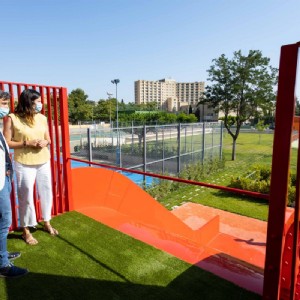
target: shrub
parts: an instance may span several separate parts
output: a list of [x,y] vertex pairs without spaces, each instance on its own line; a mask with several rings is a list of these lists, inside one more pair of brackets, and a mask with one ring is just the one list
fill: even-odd
[[[204,179],[208,176],[217,171],[225,167],[225,159],[221,160],[217,159],[206,160],[202,165],[201,161],[195,164],[190,164],[186,165],[184,169],[180,173],[178,177],[184,179],[195,181],[200,181]],[[179,189],[185,185],[178,182],[174,182],[166,180],[159,180],[159,181],[146,190],[151,196],[158,200],[162,198],[166,197],[166,195]]]
[[[245,175],[239,177],[233,178],[232,176],[231,180],[230,187],[262,193],[269,194],[270,192],[271,168],[264,165],[253,165]],[[296,175],[291,173],[289,181],[288,194],[288,204],[289,206],[293,205],[295,199],[295,195]]]

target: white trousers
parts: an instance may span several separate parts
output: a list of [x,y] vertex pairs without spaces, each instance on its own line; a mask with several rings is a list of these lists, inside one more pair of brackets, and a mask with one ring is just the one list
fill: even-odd
[[26,165],[16,162],[15,163],[15,169],[17,180],[17,189],[19,205],[20,223],[21,227],[33,226],[37,226],[36,213],[34,203],[34,183],[36,182],[37,191],[38,193],[41,205],[42,217],[44,221],[50,221],[51,217],[52,203],[52,195],[51,176],[50,161],[46,163],[38,165]]

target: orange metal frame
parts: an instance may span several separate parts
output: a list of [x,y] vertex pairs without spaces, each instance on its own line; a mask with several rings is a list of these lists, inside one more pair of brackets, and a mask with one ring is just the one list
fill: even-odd
[[[298,245],[299,223],[299,171],[300,163],[298,150],[297,183],[296,188],[295,211],[294,224],[291,230],[286,224],[285,216],[287,203],[289,174],[293,123],[294,123],[295,93],[298,55],[300,43],[295,44],[283,46],[281,50],[276,110],[276,121],[274,137],[272,169],[269,211],[266,254],[264,277],[264,282],[263,299],[299,299],[299,295],[296,286],[299,269],[299,249]],[[285,244],[289,243],[285,250]],[[291,237],[293,241],[288,241]],[[286,267],[282,268],[283,264]]]
[[[218,251],[237,258],[239,264],[241,260],[247,261],[247,257],[242,256],[233,249],[238,246],[230,236],[220,236],[218,229],[218,219],[215,218],[197,231],[192,231],[173,217],[153,199],[138,187],[117,173],[110,170],[91,168],[83,168],[71,170],[71,161],[69,143],[67,90],[61,87],[57,87],[0,81],[0,88],[11,91],[11,107],[13,111],[15,95],[19,96],[23,88],[31,87],[40,91],[43,104],[47,97],[48,113],[48,118],[50,135],[53,142],[50,149],[52,157],[51,162],[54,200],[53,215],[76,209],[93,217],[98,220],[152,244],[157,246],[162,242],[162,248],[192,263],[198,260],[205,259],[209,256],[220,255]],[[299,282],[299,208],[300,202],[299,190],[300,154],[298,150],[296,198],[294,211],[287,207],[288,188],[292,134],[297,122],[294,118],[296,76],[298,55],[300,43],[282,46],[281,53],[275,126],[271,184],[271,190],[270,195],[255,195],[261,198],[270,199],[265,259],[263,289],[255,291],[263,294],[263,299],[277,300],[282,299],[300,299]],[[14,213],[12,227],[17,228],[17,206],[14,192],[12,196],[12,205]],[[253,277],[253,283],[259,284],[261,277]],[[161,242],[155,242],[151,235],[159,236]],[[264,268],[260,264],[254,259],[251,263],[259,267]],[[204,268],[213,262],[210,261],[199,265]],[[145,230],[141,223],[147,223],[149,228]],[[201,184],[211,188],[221,188],[217,186],[209,186]],[[40,213],[37,208],[37,218],[40,219]],[[181,245],[176,244],[177,239],[182,241]],[[233,269],[231,274],[234,282],[235,278]],[[239,273],[240,280],[248,280],[242,277]],[[35,204],[39,208],[39,199]],[[150,176],[154,174],[141,173]],[[187,248],[183,249],[184,242]],[[214,236],[215,240],[210,239]]]

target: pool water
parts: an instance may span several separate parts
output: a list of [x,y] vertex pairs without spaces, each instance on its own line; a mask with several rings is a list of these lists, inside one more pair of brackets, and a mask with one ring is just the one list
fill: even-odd
[[[144,177],[143,175],[127,172],[120,172],[127,177],[135,183],[140,186],[142,186],[143,185]],[[71,164],[71,168],[86,167],[88,166],[88,163],[79,162],[75,161],[72,161]],[[146,186],[150,186],[153,182],[153,178],[148,176],[145,176],[145,180]],[[95,167],[97,167],[96,165]]]

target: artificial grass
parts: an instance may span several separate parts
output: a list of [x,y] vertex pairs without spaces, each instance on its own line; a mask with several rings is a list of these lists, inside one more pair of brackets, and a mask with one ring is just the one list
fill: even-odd
[[242,300],[261,299],[258,295],[251,293],[196,267],[182,261],[172,256],[95,221],[76,212],[69,212],[54,218],[52,224],[59,230],[60,236],[52,237],[40,228],[34,233],[40,244],[34,246],[27,245],[20,239],[21,233],[16,232],[9,235],[8,246],[10,251],[21,251],[23,256],[14,262],[18,266],[30,268],[30,273],[24,277],[17,279],[0,279],[0,300],[70,299],[133,300],[150,299],[161,300],[183,299],[187,300],[202,299],[224,300],[229,299]]
[[[266,221],[268,217],[268,201],[260,199],[249,198],[238,194],[228,193],[204,187],[181,184],[181,188],[171,193],[166,194],[164,197],[157,200],[162,204],[169,209],[179,206],[187,202],[197,203],[238,214]],[[273,134],[261,134],[260,138],[258,133],[240,133],[236,146],[236,161],[231,161],[232,139],[229,134],[225,134],[223,142],[223,155],[226,161],[225,168],[214,173],[200,181],[216,184],[223,186],[228,186],[232,177],[237,177],[246,173],[252,165],[257,164],[265,165],[271,167],[273,146]],[[296,168],[296,150],[292,149],[291,167],[292,173]]]

